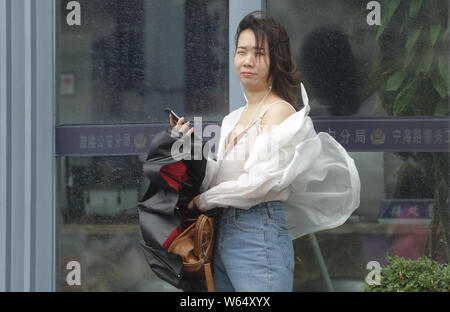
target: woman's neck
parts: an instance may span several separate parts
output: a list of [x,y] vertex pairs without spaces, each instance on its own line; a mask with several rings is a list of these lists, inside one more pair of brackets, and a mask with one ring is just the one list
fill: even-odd
[[248,90],[247,93],[248,107],[254,109],[252,108],[257,108],[257,106],[261,105],[263,101],[270,94],[268,94],[271,90],[268,86],[267,88],[259,90],[252,91]]

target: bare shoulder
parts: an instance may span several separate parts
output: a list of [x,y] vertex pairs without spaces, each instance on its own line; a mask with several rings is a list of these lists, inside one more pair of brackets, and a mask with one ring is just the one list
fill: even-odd
[[272,126],[277,125],[281,123],[291,115],[295,113],[295,110],[293,106],[284,101],[280,101],[276,103],[275,103],[271,106],[270,107],[265,114],[261,122],[262,125],[268,126]]

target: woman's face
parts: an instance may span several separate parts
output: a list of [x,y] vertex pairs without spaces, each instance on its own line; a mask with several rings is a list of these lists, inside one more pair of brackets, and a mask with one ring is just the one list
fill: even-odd
[[256,39],[252,29],[246,29],[239,35],[236,53],[234,59],[234,63],[237,75],[244,86],[248,91],[259,91],[268,89],[269,85],[268,79],[270,63],[269,50],[267,40],[263,42],[263,47],[256,47]]

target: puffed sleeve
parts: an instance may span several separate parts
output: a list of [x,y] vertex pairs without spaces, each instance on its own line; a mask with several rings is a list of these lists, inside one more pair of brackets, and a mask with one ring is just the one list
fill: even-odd
[[242,208],[246,209],[261,202],[268,192],[273,191],[279,192],[289,187],[289,197],[283,203],[286,211],[287,221],[293,238],[321,230],[336,227],[345,222],[351,214],[359,205],[360,182],[358,173],[353,160],[339,143],[327,133],[316,133],[313,126],[312,121],[308,115],[309,107],[303,85],[301,94],[306,97],[305,106],[302,110],[291,115],[285,120],[270,131],[257,136],[255,142],[244,167],[244,171],[237,180],[223,182],[201,194],[199,199],[200,209],[207,210],[217,206]]
[[263,201],[264,197],[271,191],[280,191],[288,187],[293,177],[289,173],[296,166],[298,171],[304,169],[305,161],[298,162],[298,156],[301,152],[304,158],[317,158],[320,153],[320,147],[313,138],[307,138],[312,135],[313,128],[311,120],[307,119],[302,126],[291,127],[302,120],[303,111],[291,115],[284,121],[269,132],[258,135],[255,140],[252,149],[244,166],[244,172],[235,180],[223,182],[202,193],[199,199],[200,209],[207,210],[218,206],[223,207],[231,207],[247,209]]

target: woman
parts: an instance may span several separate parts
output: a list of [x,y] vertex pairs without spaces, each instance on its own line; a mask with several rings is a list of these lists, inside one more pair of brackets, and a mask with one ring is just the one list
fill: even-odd
[[[359,204],[359,181],[353,162],[342,147],[328,135],[324,133],[317,135],[307,114],[309,109],[306,93],[302,87],[302,94],[305,107],[299,112],[290,88],[297,86],[295,65],[292,60],[288,35],[280,24],[263,12],[252,12],[240,22],[236,35],[236,50],[234,61],[236,72],[247,93],[247,104],[227,115],[222,123],[218,152],[218,162],[208,159],[206,171],[200,194],[189,203],[188,208],[206,211],[215,207],[224,207],[217,230],[214,257],[214,281],[216,291],[292,291],[294,266],[295,262],[292,239],[311,232],[341,225]],[[193,132],[182,117],[176,125],[170,116],[171,125],[180,131],[189,135]],[[288,229],[286,211],[294,226]]]

